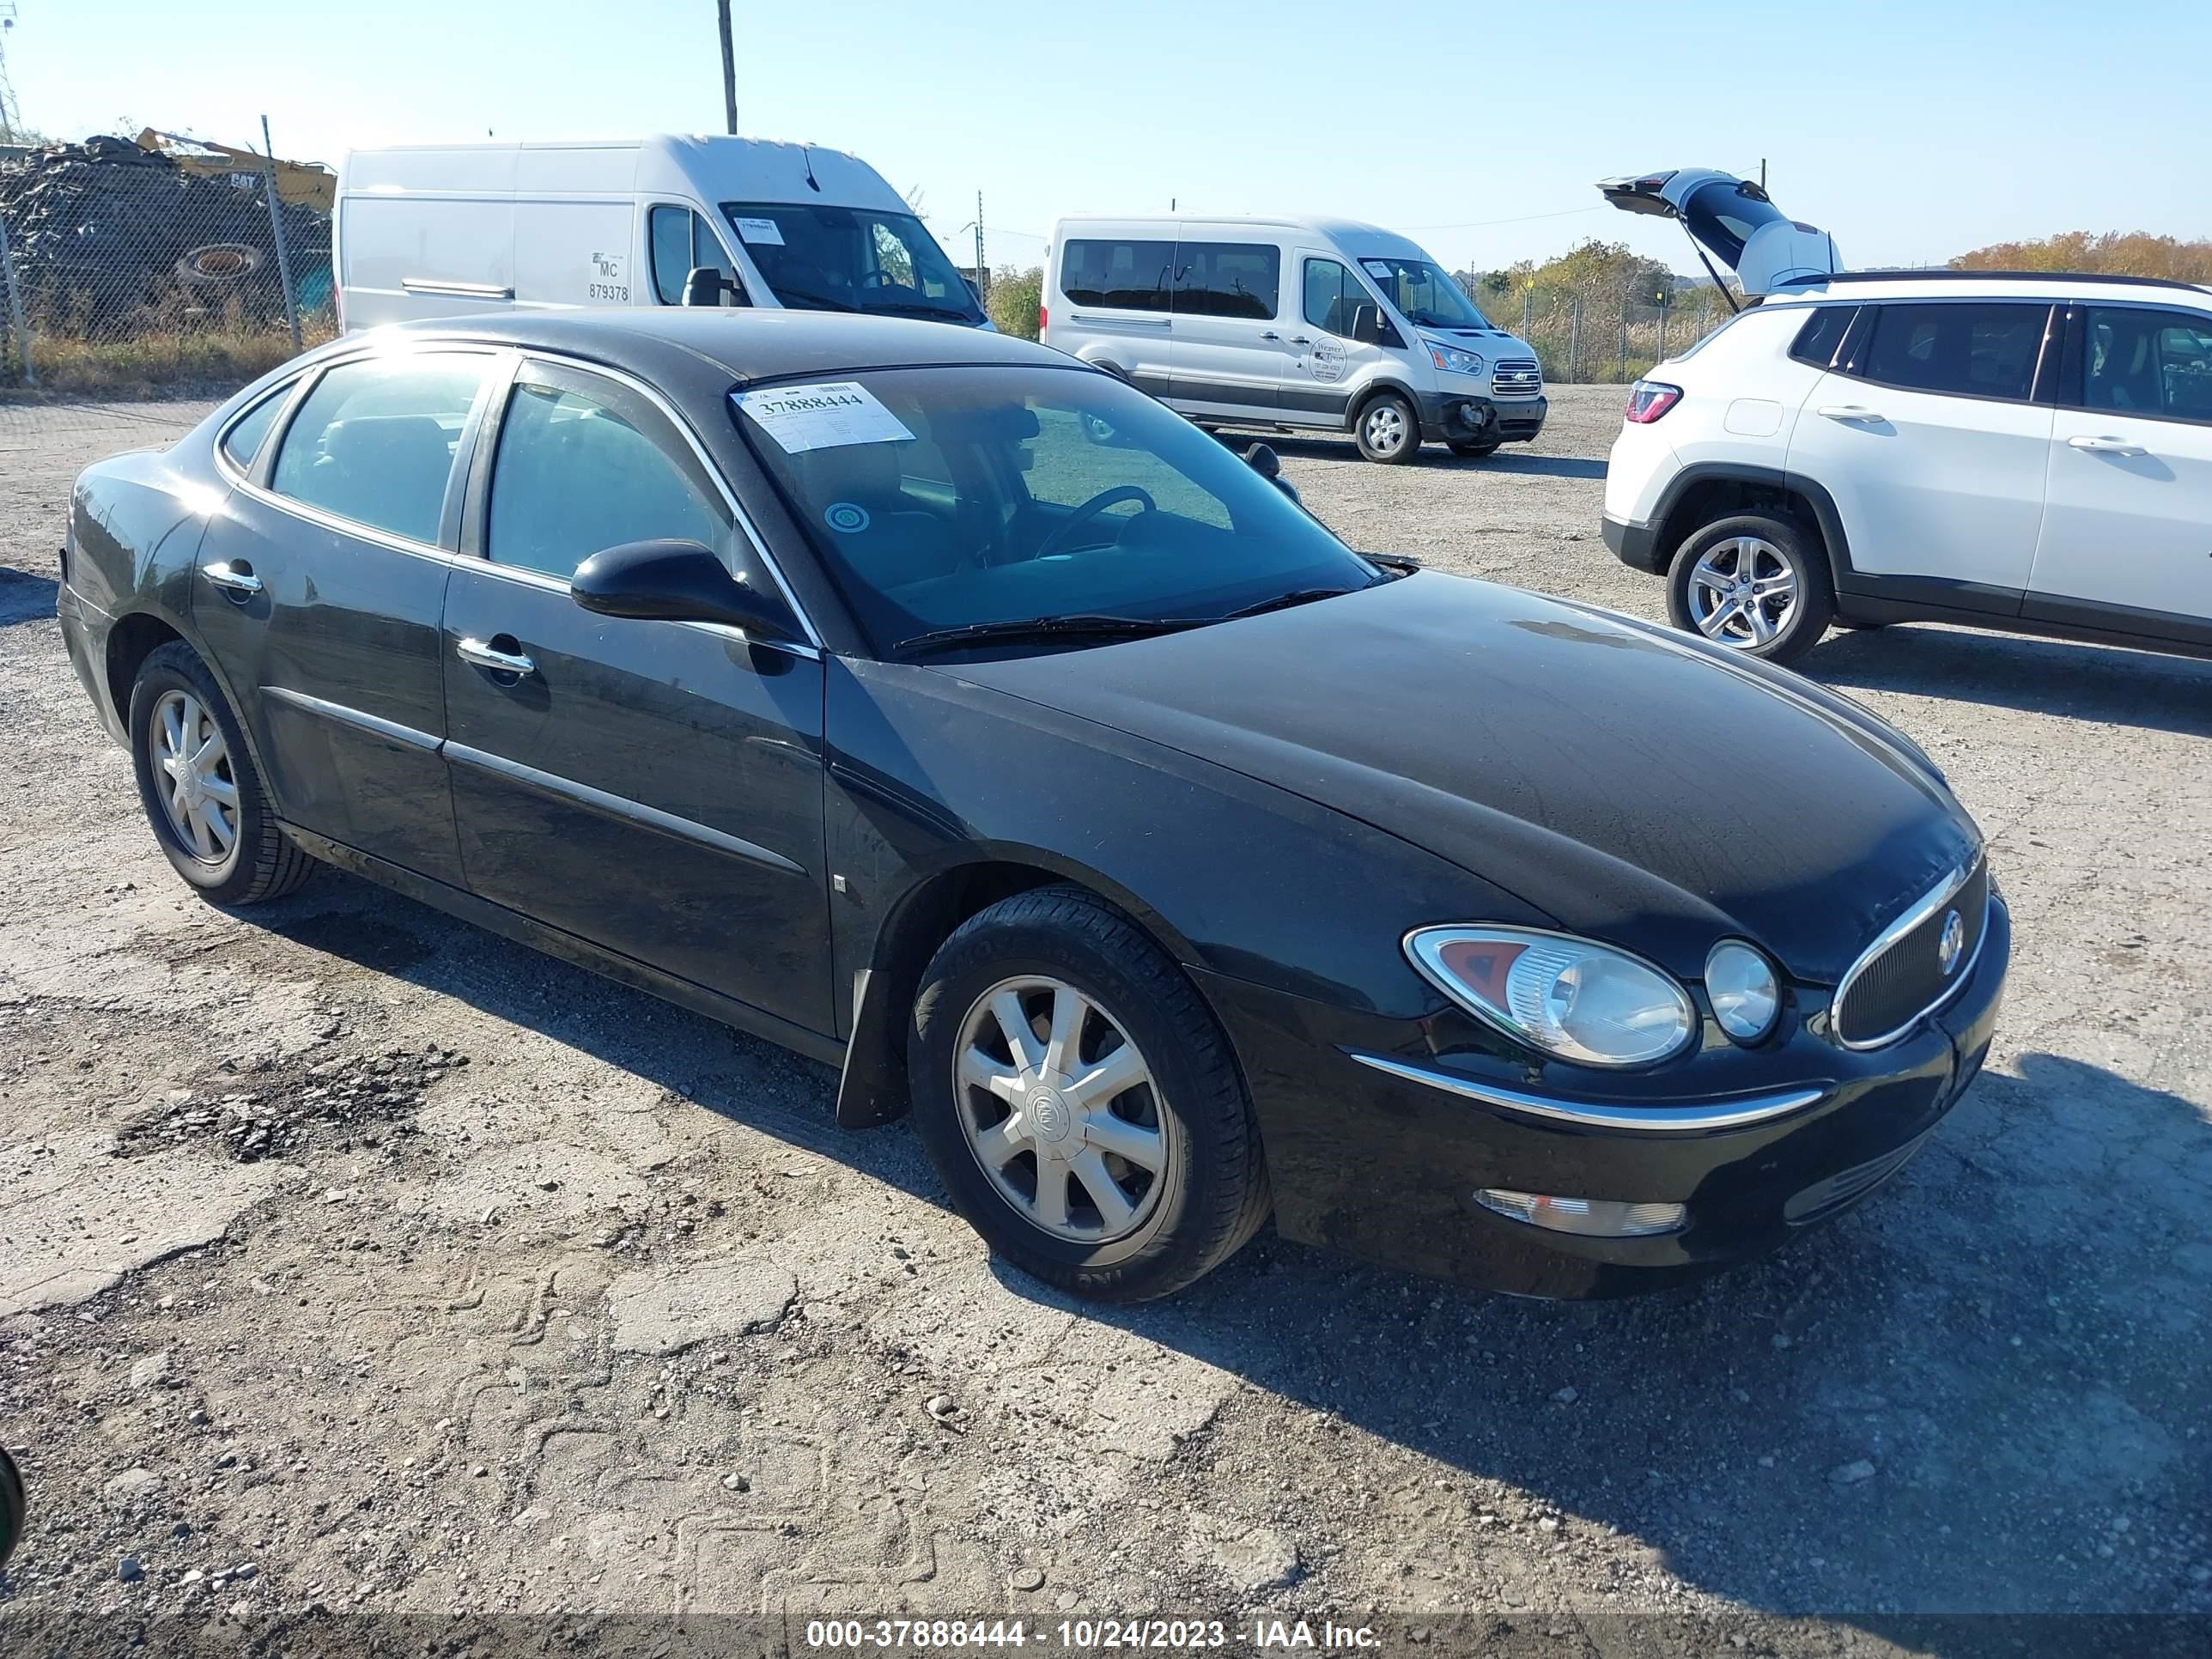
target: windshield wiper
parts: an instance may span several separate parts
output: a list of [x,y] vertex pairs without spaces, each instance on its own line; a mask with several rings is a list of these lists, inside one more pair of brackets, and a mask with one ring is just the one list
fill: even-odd
[[985,622],[930,630],[900,641],[896,648],[902,654],[921,651],[928,652],[989,641],[1060,636],[1090,636],[1102,638],[1135,638],[1182,630],[1204,624],[1195,619],[1150,619],[1121,616],[1079,614]]
[[974,314],[947,307],[922,302],[906,302],[892,301],[879,304],[871,309],[896,315],[903,315],[966,323],[974,321]]
[[857,313],[861,309],[858,306],[803,290],[771,284],[776,297],[788,306],[794,303],[803,307],[811,307],[835,312]]
[[1359,589],[1328,586],[1300,589],[1272,597],[1227,612],[1212,620],[1227,621],[1255,616],[1320,600],[1339,597]]

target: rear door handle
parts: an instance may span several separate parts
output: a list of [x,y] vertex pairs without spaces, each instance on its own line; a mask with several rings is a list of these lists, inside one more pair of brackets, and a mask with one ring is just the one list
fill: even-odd
[[2145,447],[2118,438],[2106,436],[2076,435],[2067,440],[2069,447],[2080,450],[2114,454],[2123,456],[2141,457],[2148,453]]
[[1277,332],[1273,331],[1264,331],[1259,337],[1263,341],[1274,342],[1279,341],[1282,337]]
[[203,566],[200,572],[205,579],[230,596],[240,599],[262,592],[264,585],[258,577],[252,573],[251,566],[243,562],[216,562]]
[[1875,423],[1886,422],[1886,416],[1877,410],[1857,405],[1829,405],[1818,407],[1816,413],[1821,416],[1842,422],[1863,423]]
[[460,659],[475,666],[495,672],[526,676],[535,673],[535,665],[532,658],[523,653],[502,651],[484,641],[472,638],[462,638],[456,644],[456,653]]
[[1311,343],[1310,337],[1298,336],[1290,337],[1289,343],[1298,345],[1304,345]]

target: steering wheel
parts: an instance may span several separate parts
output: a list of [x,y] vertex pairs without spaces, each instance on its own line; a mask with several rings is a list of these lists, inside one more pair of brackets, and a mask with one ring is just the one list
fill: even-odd
[[1110,507],[1131,501],[1141,502],[1144,512],[1157,511],[1156,502],[1146,489],[1130,483],[1104,489],[1074,508],[1059,527],[1048,537],[1032,556],[1040,560],[1051,555],[1081,526]]

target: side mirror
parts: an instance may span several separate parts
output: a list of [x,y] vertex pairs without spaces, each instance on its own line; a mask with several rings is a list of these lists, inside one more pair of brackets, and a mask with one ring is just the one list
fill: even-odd
[[597,614],[629,618],[718,623],[742,629],[750,636],[763,641],[786,641],[797,637],[789,613],[781,601],[763,597],[744,580],[732,575],[719,556],[705,545],[693,541],[669,539],[629,543],[606,549],[583,562],[571,578],[571,597],[583,608]]
[[1378,345],[1383,339],[1383,322],[1379,307],[1370,303],[1358,305],[1354,309],[1352,323],[1352,337],[1357,343]]
[[1282,476],[1279,458],[1272,447],[1264,442],[1255,442],[1246,451],[1243,458],[1246,463],[1255,473],[1271,482],[1293,502],[1303,505],[1298,493],[1288,479]]
[[736,304],[744,304],[743,291],[739,285],[714,267],[700,265],[689,270],[683,289],[682,304],[685,307],[715,307],[720,306],[726,295],[732,296]]

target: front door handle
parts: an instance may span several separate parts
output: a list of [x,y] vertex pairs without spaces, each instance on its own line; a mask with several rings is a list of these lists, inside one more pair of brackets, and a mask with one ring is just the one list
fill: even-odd
[[1821,416],[1842,422],[1862,423],[1878,423],[1886,422],[1886,416],[1877,410],[1857,405],[1829,405],[1818,408],[1816,411]]
[[1279,342],[1282,337],[1277,332],[1273,331],[1265,331],[1259,337],[1261,340],[1270,342]]
[[2076,435],[2067,440],[2069,447],[2080,450],[2140,458],[2148,453],[2145,447],[2118,438],[2106,436]]
[[456,653],[460,659],[475,666],[497,673],[528,676],[535,672],[534,661],[524,653],[503,651],[483,641],[464,637],[456,643]]
[[200,568],[203,576],[228,596],[240,601],[263,592],[263,582],[252,572],[250,564],[240,562],[212,562]]

